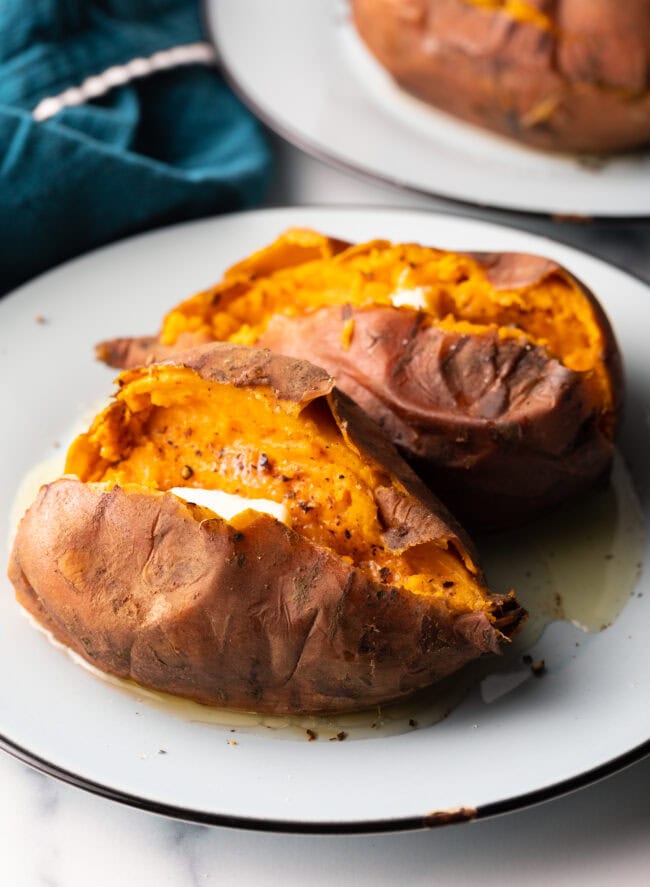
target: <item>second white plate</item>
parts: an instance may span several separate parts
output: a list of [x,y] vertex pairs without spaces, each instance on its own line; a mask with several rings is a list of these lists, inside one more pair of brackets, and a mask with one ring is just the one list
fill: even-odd
[[601,161],[549,154],[523,147],[439,112],[401,91],[365,48],[350,23],[346,2],[337,0],[205,0],[207,20],[229,78],[241,97],[269,126],[306,151],[353,170],[405,188],[473,204],[529,212],[569,216],[636,217],[650,216],[650,151]]

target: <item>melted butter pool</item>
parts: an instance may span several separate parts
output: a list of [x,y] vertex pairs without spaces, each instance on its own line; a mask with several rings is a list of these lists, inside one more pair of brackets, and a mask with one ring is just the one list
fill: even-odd
[[[273,716],[214,708],[155,691],[103,673],[47,635],[53,643],[87,670],[139,703],[150,706],[192,723],[219,728],[234,743],[238,733],[254,733],[284,739],[332,741],[395,735],[435,724],[447,716],[478,683],[485,702],[490,703],[531,677],[531,670],[522,664],[522,655],[540,639],[548,623],[566,619],[585,632],[599,632],[613,623],[637,585],[641,572],[645,530],[642,512],[628,471],[621,456],[616,454],[610,486],[591,493],[547,517],[518,530],[477,539],[489,585],[494,592],[506,592],[513,588],[530,617],[501,657],[487,657],[468,666],[443,682],[402,702],[364,712],[332,716]],[[61,475],[65,449],[34,468],[24,479],[12,509],[14,528],[41,485]],[[28,616],[41,631],[45,630]]]
[[504,591],[511,587],[516,589],[518,598],[531,614],[526,633],[540,633],[538,629],[554,619],[568,620],[586,632],[599,631],[612,624],[629,598],[641,575],[645,530],[642,512],[628,471],[621,456],[616,453],[610,484],[519,530],[477,540],[490,586],[494,591]]

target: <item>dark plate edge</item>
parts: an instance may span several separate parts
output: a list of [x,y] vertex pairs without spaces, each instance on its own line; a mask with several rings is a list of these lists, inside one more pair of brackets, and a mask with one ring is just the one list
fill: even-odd
[[312,822],[264,819],[205,812],[140,797],[94,781],[52,764],[0,734],[0,749],[16,759],[40,772],[95,795],[111,800],[132,808],[191,823],[273,833],[324,835],[345,835],[407,832],[481,820],[527,808],[561,797],[608,777],[638,762],[650,754],[650,739],[622,755],[591,770],[544,788],[474,808],[462,808],[450,811],[430,811],[418,816],[396,819],[369,820],[354,822]]

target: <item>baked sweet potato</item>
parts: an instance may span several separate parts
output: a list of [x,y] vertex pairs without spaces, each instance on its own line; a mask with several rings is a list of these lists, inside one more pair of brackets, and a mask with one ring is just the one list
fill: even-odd
[[583,152],[612,152],[635,148],[650,143],[650,2],[644,0],[429,0],[351,0],[354,23],[365,44],[401,87],[427,102],[462,119],[536,147],[558,151]]
[[[9,569],[19,602],[61,641],[100,669],[156,689],[229,708],[282,713],[362,709],[403,697],[444,677],[484,652],[497,652],[524,615],[512,595],[492,596],[486,589],[471,542],[360,409],[337,391],[326,372],[302,361],[235,345],[217,344],[195,349],[169,362],[122,372],[115,400],[72,445],[67,455],[67,476],[43,488],[19,525]],[[289,525],[250,508],[227,522],[205,507],[186,502],[170,491],[181,486],[285,502]]]
[[159,337],[115,340],[98,345],[99,356],[113,365],[127,365],[170,354],[177,348],[214,339],[260,344],[283,353],[312,360],[336,377],[337,384],[378,422],[429,485],[460,519],[476,527],[495,529],[516,524],[592,486],[610,468],[622,389],[622,364],[611,326],[593,295],[565,269],[548,259],[522,254],[463,254],[406,244],[396,245],[380,240],[353,246],[305,230],[288,232],[270,246],[231,268],[219,284],[186,300],[166,316]]

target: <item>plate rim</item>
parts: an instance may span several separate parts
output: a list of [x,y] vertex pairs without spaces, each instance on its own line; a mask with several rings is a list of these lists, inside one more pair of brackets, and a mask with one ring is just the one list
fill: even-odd
[[[626,267],[621,261],[605,257],[590,247],[575,244],[561,236],[529,229],[521,224],[521,220],[526,218],[529,213],[513,213],[514,218],[488,218],[463,213],[454,208],[456,201],[449,201],[449,206],[439,207],[405,206],[385,202],[325,203],[317,201],[313,202],[249,206],[232,212],[212,213],[194,218],[160,224],[137,232],[127,234],[69,257],[29,278],[12,289],[0,294],[0,303],[6,303],[51,273],[62,271],[77,262],[85,260],[93,254],[103,252],[126,242],[154,236],[158,233],[172,228],[196,225],[221,219],[239,218],[247,215],[310,211],[398,213],[450,217],[461,222],[497,227],[561,246],[576,253],[585,255],[628,276],[650,289],[650,273],[647,279],[639,272]],[[644,221],[638,217],[615,217],[610,221]],[[598,217],[598,221],[610,222],[603,217]],[[559,225],[555,228],[559,233],[563,227]],[[645,220],[650,222],[650,215]]]
[[[38,755],[0,732],[0,750],[36,770],[75,787],[133,808],[192,823],[273,833],[338,835],[393,833],[421,830],[457,823],[481,820],[527,808],[558,798],[615,774],[650,755],[650,738],[599,765],[549,785],[470,809],[444,810],[430,810],[420,815],[371,820],[303,821],[296,819],[252,817],[194,809],[133,794],[71,771]],[[126,237],[82,254],[43,272],[6,294],[3,302],[21,296],[24,289],[42,278],[122,243],[155,236],[160,232],[174,228],[244,217],[254,214],[268,216],[304,211],[351,214],[367,212],[410,215],[421,214],[453,217],[462,223],[501,228],[539,240],[557,244],[573,252],[587,256],[605,267],[613,268],[646,288],[650,288],[650,282],[639,274],[601,256],[589,249],[579,248],[556,237],[529,231],[506,222],[467,217],[447,211],[368,204],[341,205],[317,204],[255,208],[162,226],[155,229]]]
[[50,762],[0,734],[0,750],[37,771],[81,790],[126,806],[188,823],[269,833],[323,835],[349,835],[399,833],[426,830],[445,826],[479,821],[529,808],[564,796],[598,782],[634,765],[650,755],[650,739],[603,764],[577,775],[545,787],[474,808],[443,811],[430,811],[419,816],[357,821],[306,821],[250,817],[196,810],[135,795],[82,776]]
[[303,152],[342,172],[350,174],[367,183],[387,185],[400,191],[426,198],[433,198],[444,201],[452,206],[514,214],[518,217],[550,220],[560,224],[577,220],[588,224],[593,220],[609,224],[630,224],[650,221],[650,211],[643,214],[620,214],[612,215],[593,213],[587,215],[521,208],[494,204],[446,194],[405,182],[386,174],[370,170],[366,167],[341,156],[334,150],[324,147],[278,119],[258,103],[241,84],[222,51],[223,43],[220,39],[215,19],[208,9],[214,4],[214,0],[201,0],[199,12],[206,35],[216,50],[219,70],[228,86],[236,96],[266,127]]

